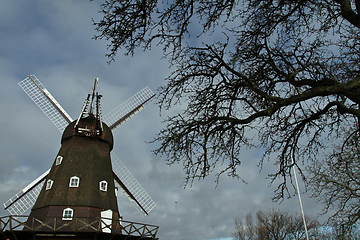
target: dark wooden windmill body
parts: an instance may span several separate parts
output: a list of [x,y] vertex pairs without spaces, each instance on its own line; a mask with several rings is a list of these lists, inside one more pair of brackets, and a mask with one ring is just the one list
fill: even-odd
[[[29,215],[46,220],[48,217],[61,216],[65,219],[78,218],[87,218],[86,221],[90,222],[105,215],[112,219],[119,220],[119,211],[116,197],[114,180],[110,156],[110,152],[113,146],[113,139],[111,131],[104,123],[101,135],[84,134],[82,131],[80,134],[74,126],[76,122],[74,120],[64,131],[61,142],[61,147],[57,155],[43,187]],[[95,116],[91,115],[87,117],[79,120],[79,128],[94,130],[95,120]]]
[[[112,238],[117,239],[156,239],[157,226],[134,223],[123,221],[119,211],[117,199],[117,189],[120,188],[126,195],[140,210],[146,214],[156,206],[151,199],[117,158],[112,159],[111,154],[113,147],[113,130],[145,106],[140,104],[111,125],[111,129],[102,119],[100,108],[100,100],[101,96],[94,92],[97,84],[97,78],[94,83],[93,91],[86,100],[78,119],[74,121],[70,118],[66,119],[67,114],[50,94],[46,97],[60,114],[69,122],[63,132],[61,140],[61,147],[55,158],[51,168],[4,205],[7,210],[20,212],[30,205],[31,213],[25,221],[16,220],[21,216],[10,216],[7,222],[1,217],[1,230],[0,235],[7,239],[57,239],[61,236],[67,236],[71,239],[108,239]],[[18,222],[16,226],[23,229],[11,229],[12,221]],[[28,76],[35,83],[41,83],[33,80],[34,76]],[[36,201],[30,201],[36,195]],[[146,98],[145,103],[150,100]]]

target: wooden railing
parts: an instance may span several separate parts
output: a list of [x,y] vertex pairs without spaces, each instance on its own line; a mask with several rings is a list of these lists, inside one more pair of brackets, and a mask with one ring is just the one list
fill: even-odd
[[144,238],[157,239],[156,236],[159,227],[154,225],[118,220],[102,218],[77,218],[75,217],[71,220],[64,220],[60,217],[48,217],[44,220],[34,217],[15,215],[0,217],[0,232],[10,231],[53,232],[53,233],[64,232],[101,232],[133,236],[138,236]]

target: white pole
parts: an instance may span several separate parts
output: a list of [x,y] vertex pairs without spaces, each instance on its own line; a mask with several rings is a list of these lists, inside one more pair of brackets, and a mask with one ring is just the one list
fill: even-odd
[[293,166],[294,175],[297,189],[299,201],[301,209],[303,221],[305,229],[306,236],[307,240],[309,240],[307,228],[307,226],[304,213],[301,197],[299,187],[297,178],[296,171],[293,158],[292,154],[291,153],[291,158]]

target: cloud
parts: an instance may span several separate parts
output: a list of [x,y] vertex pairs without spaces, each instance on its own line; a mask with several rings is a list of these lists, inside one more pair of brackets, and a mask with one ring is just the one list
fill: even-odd
[[[156,88],[164,83],[164,78],[171,72],[166,61],[161,59],[161,49],[155,47],[150,51],[138,51],[134,57],[125,57],[119,53],[114,64],[107,64],[106,51],[106,41],[95,41],[91,39],[96,33],[91,18],[99,19],[99,2],[95,1],[12,1],[0,1],[0,33],[2,41],[0,48],[0,68],[1,76],[0,99],[1,124],[0,157],[0,202],[4,202],[49,168],[54,160],[59,149],[61,134],[16,84],[30,74],[35,74],[56,99],[73,118],[77,117],[84,101],[91,88],[94,76],[101,78],[98,89],[103,96],[101,104],[104,115],[147,85],[156,93]],[[249,211],[267,210],[274,207],[288,209],[299,209],[297,197],[280,204],[270,202],[275,187],[268,187],[269,182],[266,178],[266,170],[272,168],[271,163],[265,163],[263,174],[258,174],[256,151],[247,151],[242,154],[243,163],[239,171],[249,184],[244,184],[238,180],[223,176],[216,188],[214,174],[201,181],[195,181],[191,188],[183,187],[184,176],[182,164],[166,165],[164,159],[153,155],[151,151],[157,145],[144,143],[152,140],[160,129],[165,126],[160,122],[167,115],[159,116],[159,108],[153,103],[114,132],[115,143],[114,151],[158,205],[145,219],[139,215],[125,196],[119,195],[119,206],[121,214],[125,220],[142,222],[160,226],[158,237],[162,239],[214,239],[231,236],[235,217],[244,218]],[[304,207],[311,213],[319,212],[321,207],[315,200],[304,197]],[[0,217],[8,214],[1,208]],[[174,112],[184,106],[179,106],[171,110]]]

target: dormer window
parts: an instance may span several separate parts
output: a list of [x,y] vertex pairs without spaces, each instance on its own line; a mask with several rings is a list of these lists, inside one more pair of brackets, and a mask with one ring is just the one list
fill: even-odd
[[48,179],[46,183],[46,190],[47,190],[51,189],[54,181],[50,179]]
[[63,157],[59,155],[59,157],[58,155],[55,162],[55,166],[56,166],[60,165],[63,159]]
[[74,209],[68,208],[67,208],[63,210],[63,216],[62,220],[72,220],[74,211],[72,210]]
[[107,181],[104,180],[99,182],[99,187],[101,191],[107,191],[107,185],[108,185]]
[[79,181],[80,181],[79,177],[75,176],[74,176],[70,178],[69,187],[78,187],[79,185]]

